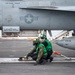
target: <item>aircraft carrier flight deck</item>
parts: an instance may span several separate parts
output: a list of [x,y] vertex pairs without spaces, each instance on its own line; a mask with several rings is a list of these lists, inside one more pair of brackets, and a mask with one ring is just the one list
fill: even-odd
[[[75,75],[75,62],[63,62],[60,60],[58,60],[62,62],[56,62],[48,63],[44,65],[36,65],[35,67],[34,63],[36,62],[21,63],[0,63],[0,75],[39,75],[37,74],[42,75]],[[32,41],[24,40],[4,40],[0,39],[0,58],[17,58],[21,56],[25,56],[31,49],[33,49]],[[75,51],[73,50],[68,49],[60,47],[59,46],[54,43],[56,42],[52,42],[53,50],[58,51],[64,55],[70,57],[75,57]],[[54,58],[60,58],[61,60],[61,57],[59,56],[54,55],[53,54]]]

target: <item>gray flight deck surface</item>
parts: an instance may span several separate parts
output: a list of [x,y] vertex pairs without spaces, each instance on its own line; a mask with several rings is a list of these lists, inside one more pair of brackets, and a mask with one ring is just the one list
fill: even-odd
[[[34,63],[35,62],[30,62],[26,63],[9,63],[11,64],[5,63],[7,64],[1,63],[0,66],[0,75],[75,75],[75,62],[67,62],[69,63],[65,62],[64,63],[62,62],[56,62],[48,63],[44,65],[39,65],[35,66]],[[0,58],[16,58],[21,56],[25,56],[31,49],[33,49],[32,41],[22,40],[1,40],[0,38]],[[64,55],[71,57],[75,57],[75,51],[73,50],[68,49],[64,48],[61,47],[55,44],[55,42],[52,42],[53,48],[53,50],[58,51]],[[60,56],[52,55],[55,57],[61,58]]]

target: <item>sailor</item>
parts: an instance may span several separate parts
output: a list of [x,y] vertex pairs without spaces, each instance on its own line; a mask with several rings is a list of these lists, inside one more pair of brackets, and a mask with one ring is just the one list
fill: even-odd
[[47,38],[45,34],[42,34],[40,38],[40,39],[46,48],[48,55],[47,56],[47,60],[50,59],[50,63],[53,59],[53,57],[51,56],[53,52],[52,45],[51,43]]
[[36,64],[41,64],[46,62],[47,55],[47,51],[44,45],[45,44],[43,44],[38,40],[40,39],[35,39],[37,40],[32,43],[35,45],[35,46],[33,50],[27,54],[26,58],[28,59],[28,57],[32,57],[32,59],[36,61]]

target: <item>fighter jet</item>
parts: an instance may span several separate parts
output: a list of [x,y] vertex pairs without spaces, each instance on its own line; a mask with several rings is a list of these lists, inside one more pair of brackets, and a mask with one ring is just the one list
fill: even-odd
[[75,50],[75,36],[67,38],[66,38],[62,40],[57,41],[56,44],[58,44],[60,46],[71,49]]
[[74,47],[75,41],[75,30],[72,31],[72,36],[70,37],[64,38],[61,40],[59,40],[55,43],[58,45],[62,47],[68,48],[74,50],[75,50],[75,45]]
[[39,1],[35,0],[30,1],[32,0],[0,0],[0,29],[2,29],[4,31],[16,31],[20,29],[21,30],[43,30],[41,29],[46,30],[68,30],[75,29],[75,0],[37,0]]

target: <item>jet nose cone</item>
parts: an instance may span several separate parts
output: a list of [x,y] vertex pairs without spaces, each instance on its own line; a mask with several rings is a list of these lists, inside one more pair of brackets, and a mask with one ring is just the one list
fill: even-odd
[[63,40],[58,40],[56,43],[57,45],[62,46],[63,46]]

